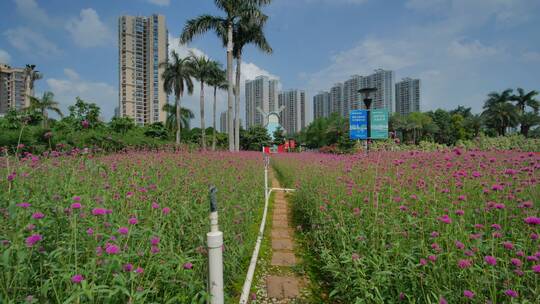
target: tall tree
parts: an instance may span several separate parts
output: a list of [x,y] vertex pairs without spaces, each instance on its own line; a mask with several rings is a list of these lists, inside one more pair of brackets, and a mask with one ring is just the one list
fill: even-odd
[[520,133],[526,137],[528,137],[530,129],[535,126],[540,125],[540,117],[537,113],[533,112],[526,112],[522,114],[521,114],[519,118],[520,128]]
[[[176,107],[168,103],[163,106],[162,110],[167,112],[167,116],[165,126],[169,130],[175,132],[177,131],[176,112]],[[181,108],[180,115],[180,125],[181,129],[190,129],[190,120],[194,118],[194,115],[192,111],[186,108]]]
[[176,144],[179,145],[181,140],[180,136],[181,128],[180,121],[181,123],[181,98],[186,90],[190,96],[193,92],[192,70],[188,58],[180,58],[178,54],[174,51],[173,51],[169,62],[164,62],[160,63],[160,67],[164,67],[165,69],[162,75],[162,78],[164,82],[164,90],[169,94],[174,93],[175,97],[176,119]]
[[217,89],[226,90],[227,88],[226,71],[223,70],[221,65],[218,61],[213,61],[212,74],[211,78],[208,84],[213,86],[214,90],[213,95],[214,99],[213,100],[213,123],[212,146],[212,151],[216,151],[216,140],[217,142],[216,133],[217,97]]
[[508,127],[512,127],[517,125],[519,116],[515,106],[509,102],[511,97],[512,89],[508,89],[500,93],[494,92],[489,94],[484,106],[484,111],[482,115],[487,126],[495,129],[498,134],[504,136]]
[[41,115],[44,128],[47,128],[48,122],[48,116],[47,111],[50,110],[56,112],[59,116],[64,117],[59,107],[59,103],[54,100],[54,95],[51,91],[46,91],[41,99],[37,98],[33,96],[28,96],[30,101],[30,105],[26,109],[30,111],[38,111]]
[[239,151],[240,147],[239,142],[240,114],[240,87],[241,71],[242,53],[245,46],[249,44],[253,44],[266,53],[271,54],[273,51],[264,34],[263,28],[267,19],[266,15],[261,14],[258,18],[243,18],[235,27],[233,31],[233,40],[234,42],[233,55],[236,60],[236,80],[234,92],[235,96],[235,112],[234,121],[235,125],[234,129],[235,137],[235,151]]
[[205,106],[204,97],[204,90],[205,84],[211,81],[214,71],[214,63],[210,59],[205,56],[198,56],[191,51],[190,52],[190,65],[193,72],[193,77],[200,82],[200,111],[201,137],[201,141],[202,149],[206,151],[205,120],[205,114],[204,110]]
[[[233,28],[244,18],[259,18],[262,14],[260,6],[270,3],[272,0],[214,0],[216,7],[226,14],[223,16],[202,15],[192,19],[188,20],[184,28],[180,37],[180,43],[187,43],[192,41],[194,37],[212,29],[220,39],[226,41],[227,59],[227,83],[233,84],[233,73],[232,69],[233,61],[233,50],[234,46],[233,37]],[[228,85],[228,102],[229,150],[234,152],[233,109],[233,85]]]
[[37,65],[31,64],[27,64],[24,70],[25,81],[27,88],[26,94],[28,95],[27,98],[32,97],[34,97],[34,82],[37,80],[42,79],[43,76],[39,71],[35,70],[36,66]]
[[525,113],[526,108],[527,106],[531,108],[534,112],[538,112],[538,111],[540,107],[540,101],[536,100],[534,97],[540,93],[534,90],[526,93],[523,88],[518,88],[517,90],[518,94],[514,94],[513,96],[510,96],[509,100],[514,101],[519,112],[521,114]]

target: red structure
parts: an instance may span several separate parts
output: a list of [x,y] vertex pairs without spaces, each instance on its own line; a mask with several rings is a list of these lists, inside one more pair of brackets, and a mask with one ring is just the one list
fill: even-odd
[[285,153],[292,152],[293,148],[294,150],[296,146],[296,144],[295,140],[291,139],[284,141],[284,144],[276,146],[270,147],[263,147],[263,152],[264,154],[277,153]]

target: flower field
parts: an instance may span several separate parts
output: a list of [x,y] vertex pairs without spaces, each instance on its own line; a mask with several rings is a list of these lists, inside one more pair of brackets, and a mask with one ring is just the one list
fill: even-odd
[[540,213],[540,155],[536,153],[502,152],[465,152],[458,149],[445,152],[381,152],[364,155],[344,156],[313,154],[284,155],[274,158],[273,165],[284,184],[298,189],[293,198],[293,215],[305,247],[306,259],[314,281],[318,281],[327,293],[322,295],[321,302],[348,303],[538,303],[540,296]]
[[129,152],[104,156],[78,155],[52,157],[43,159],[29,155],[17,163],[0,159],[0,238],[0,303],[77,303],[205,303],[207,273],[206,234],[209,230],[208,187],[213,183],[218,189],[218,205],[220,213],[220,227],[224,234],[224,258],[226,294],[233,298],[242,283],[256,237],[263,205],[261,158],[260,153],[244,153],[236,154],[220,153]]

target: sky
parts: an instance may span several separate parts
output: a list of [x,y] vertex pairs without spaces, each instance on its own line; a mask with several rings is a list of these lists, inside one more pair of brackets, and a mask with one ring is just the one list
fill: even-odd
[[[312,96],[323,90],[328,90],[334,83],[346,81],[353,74],[367,75],[377,68],[395,70],[395,82],[405,77],[421,78],[421,110],[451,109],[461,105],[472,107],[474,112],[480,112],[488,92],[520,87],[529,90],[540,90],[540,1],[536,0],[274,0],[262,10],[270,17],[265,29],[267,38],[274,50],[273,54],[268,55],[251,46],[245,48],[242,68],[243,80],[265,75],[280,79],[282,89],[304,89],[307,95],[308,121],[312,118]],[[37,94],[51,90],[64,110],[79,96],[85,100],[97,103],[102,108],[103,118],[107,120],[111,118],[118,103],[118,17],[122,15],[150,15],[155,13],[165,15],[170,37],[169,49],[186,56],[189,49],[225,63],[226,53],[219,40],[210,32],[199,37],[188,45],[179,45],[178,37],[186,21],[201,14],[221,15],[211,0],[0,0],[0,62],[23,68],[25,64],[35,64],[45,77],[36,83]],[[184,98],[184,104],[196,114],[194,125],[200,123],[198,93]],[[211,116],[211,91],[207,91],[206,121],[209,126]],[[226,109],[226,94],[221,92],[218,101],[218,113]],[[244,120],[244,98],[242,89],[242,102],[241,113]]]

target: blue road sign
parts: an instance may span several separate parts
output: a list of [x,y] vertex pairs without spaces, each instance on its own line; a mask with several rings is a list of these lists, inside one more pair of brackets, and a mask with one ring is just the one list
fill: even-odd
[[367,110],[351,110],[350,113],[350,139],[354,140],[357,139],[367,139]]

